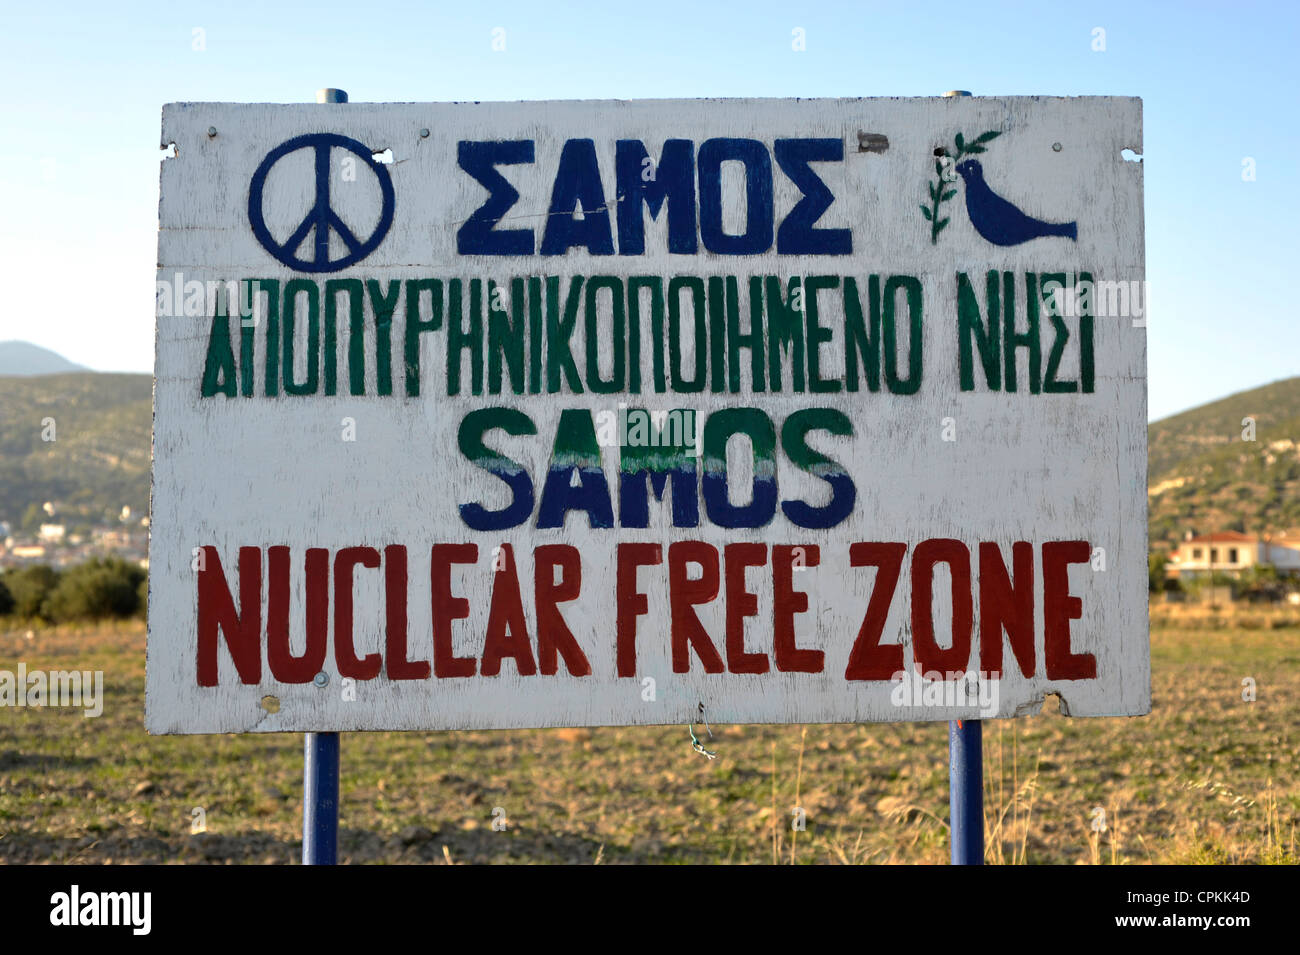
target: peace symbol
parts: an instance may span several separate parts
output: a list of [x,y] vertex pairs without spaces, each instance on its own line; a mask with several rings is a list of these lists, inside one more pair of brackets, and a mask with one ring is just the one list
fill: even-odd
[[[394,188],[388,170],[373,160],[371,151],[363,143],[337,134],[322,133],[299,136],[286,141],[268,153],[253,175],[250,183],[248,214],[253,233],[261,245],[277,260],[296,270],[306,272],[334,272],[360,261],[376,249],[392,225],[395,201]],[[288,154],[304,148],[313,148],[315,163],[315,196],[312,208],[286,241],[279,244],[267,228],[263,212],[263,191],[267,175],[276,162]],[[372,234],[362,242],[330,207],[330,153],[333,148],[342,148],[360,157],[363,165],[374,173],[381,189],[382,203],[379,220]],[[340,237],[348,251],[343,257],[331,260],[329,256],[329,239],[331,230]],[[298,251],[312,232],[314,234],[310,258],[299,257]]]

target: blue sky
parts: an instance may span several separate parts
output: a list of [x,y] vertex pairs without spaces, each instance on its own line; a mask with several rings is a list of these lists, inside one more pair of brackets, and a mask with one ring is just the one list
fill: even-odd
[[[711,3],[475,4],[226,2],[21,5],[5,0],[0,17],[0,270],[7,296],[0,314],[0,339],[27,339],[98,370],[151,370],[160,106],[168,101],[310,101],[319,86],[344,87],[355,102],[639,97],[932,95],[957,87],[982,95],[1136,95],[1144,98],[1149,319],[1150,413],[1154,419],[1235,391],[1300,373],[1300,317],[1285,284],[1297,272],[1300,142],[1297,125],[1299,6],[1291,3]],[[505,29],[506,51],[492,51],[492,30]],[[792,51],[792,29],[805,30],[806,51]],[[1255,160],[1255,181],[1242,181],[1243,159]],[[1097,27],[1105,30],[1105,51],[1093,51]]]

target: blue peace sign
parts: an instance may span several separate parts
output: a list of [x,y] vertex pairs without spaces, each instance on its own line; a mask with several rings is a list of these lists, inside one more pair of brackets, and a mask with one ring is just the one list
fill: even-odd
[[[253,175],[250,183],[248,214],[253,233],[261,245],[277,260],[299,271],[316,273],[338,271],[363,259],[377,248],[392,224],[395,201],[394,188],[388,170],[373,160],[371,152],[363,143],[338,134],[323,133],[302,135],[286,141],[268,153]],[[309,147],[315,152],[315,197],[312,209],[284,243],[277,242],[267,228],[263,213],[263,192],[266,178],[273,165],[287,154]],[[330,153],[333,148],[342,148],[360,157],[366,167],[374,172],[382,193],[381,215],[373,232],[365,241],[360,241],[330,206]],[[329,259],[329,238],[331,229],[341,238],[348,251],[342,258]],[[298,250],[314,230],[313,254],[310,259],[298,257]]]

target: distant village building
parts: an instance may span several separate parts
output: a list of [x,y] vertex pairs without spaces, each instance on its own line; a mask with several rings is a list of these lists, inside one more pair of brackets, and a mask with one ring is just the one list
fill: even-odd
[[1263,557],[1262,562],[1274,566],[1280,574],[1287,574],[1291,575],[1300,574],[1300,534],[1296,534],[1264,540],[1261,545]]
[[1189,537],[1181,542],[1172,555],[1167,570],[1168,575],[1175,578],[1188,579],[1213,573],[1236,577],[1246,570],[1257,565],[1273,566],[1279,575],[1300,574],[1300,536],[1259,537],[1236,532],[1220,532],[1211,534]]
[[40,525],[38,533],[39,539],[46,542],[53,543],[62,541],[65,535],[66,529],[64,524],[45,523]]

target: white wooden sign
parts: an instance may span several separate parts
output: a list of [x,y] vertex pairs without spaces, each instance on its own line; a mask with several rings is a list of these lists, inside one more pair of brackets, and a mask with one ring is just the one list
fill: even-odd
[[1146,580],[1146,414],[1142,166],[1120,155],[1141,148],[1141,101],[1127,98],[929,98],[330,105],[173,104],[164,109],[160,222],[146,726],[154,733],[467,728],[631,724],[944,720],[1032,713],[1054,692],[1071,715],[1137,715],[1150,710]]

